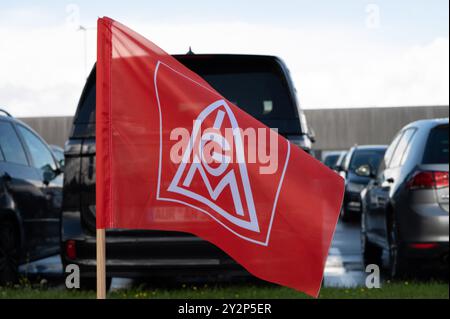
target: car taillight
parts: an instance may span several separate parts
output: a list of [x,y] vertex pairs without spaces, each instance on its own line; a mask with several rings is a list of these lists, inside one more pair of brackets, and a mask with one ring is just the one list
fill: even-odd
[[418,172],[409,180],[407,184],[408,188],[413,189],[431,189],[447,187],[449,186],[449,172],[426,171]]
[[410,247],[414,249],[432,249],[437,247],[438,245],[435,243],[414,243],[409,245],[411,246]]
[[76,259],[77,255],[76,250],[76,244],[74,240],[68,240],[66,243],[66,255],[68,259],[72,259],[72,260]]
[[436,188],[440,188],[449,187],[449,173],[447,172],[435,172],[434,174],[436,186]]

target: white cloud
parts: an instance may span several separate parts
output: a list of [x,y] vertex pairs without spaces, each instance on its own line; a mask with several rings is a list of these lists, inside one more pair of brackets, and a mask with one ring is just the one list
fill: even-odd
[[[449,104],[449,38],[438,38],[428,44],[409,47],[370,41],[366,33],[347,29],[333,30],[290,29],[234,22],[203,25],[131,25],[134,29],[150,39],[169,53],[185,53],[190,45],[196,53],[238,53],[273,54],[283,58],[290,69],[303,107],[347,107]],[[73,114],[83,85],[85,73],[84,64],[83,34],[62,26],[36,29],[10,28],[0,25],[0,51],[2,55],[0,62],[0,104],[18,116],[59,115]],[[88,31],[88,63],[90,67],[95,60],[95,31]]]

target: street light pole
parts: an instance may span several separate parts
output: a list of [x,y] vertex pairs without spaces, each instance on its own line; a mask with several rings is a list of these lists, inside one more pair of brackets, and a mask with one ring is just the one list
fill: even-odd
[[87,62],[87,28],[81,25],[80,24],[78,31],[83,31],[84,43],[84,69],[86,79],[88,77]]

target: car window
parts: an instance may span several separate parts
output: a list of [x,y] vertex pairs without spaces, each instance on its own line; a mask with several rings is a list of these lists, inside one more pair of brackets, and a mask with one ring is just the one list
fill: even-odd
[[382,167],[380,167],[380,170],[382,170],[386,167],[388,167],[393,155],[395,150],[397,147],[399,141],[403,134],[402,130],[401,132],[398,133],[393,140],[386,151],[382,165]]
[[328,155],[325,159],[324,164],[329,167],[334,167],[339,157],[339,154],[335,154],[337,155]]
[[363,165],[370,165],[371,168],[376,169],[378,168],[385,152],[385,149],[356,149],[352,158],[351,162],[349,166],[349,170],[353,172],[358,168]]
[[445,126],[440,126],[432,130],[430,133],[427,143],[423,159],[423,164],[449,164],[449,125]]
[[260,120],[271,119],[290,119],[298,116],[295,112],[287,89],[277,75],[269,72],[250,72],[246,73],[236,72],[235,73],[209,74],[203,74],[204,79],[212,85],[217,90],[229,99],[231,102],[240,107],[254,117]]
[[200,76],[227,99],[263,123],[270,127],[278,128],[280,134],[297,134],[301,132],[307,133],[308,130],[305,119],[297,105],[296,98],[290,84],[288,75],[276,59],[269,58],[247,57],[212,56],[175,56],[180,62]]
[[53,157],[51,152],[45,144],[33,133],[28,129],[23,126],[19,125],[18,127],[28,148],[32,158],[33,162],[33,166],[44,171],[52,170],[56,170],[56,165]]
[[12,163],[24,165],[28,165],[28,163],[25,152],[17,134],[13,127],[11,123],[5,122],[0,122],[0,150],[1,154],[0,158],[5,161]]
[[409,140],[408,144],[404,153],[401,160],[400,166],[403,166],[408,158],[410,153],[412,149],[414,144],[413,141],[416,135],[416,129],[413,129],[413,133]]
[[58,150],[53,150],[53,152],[56,158],[59,162],[64,161],[64,153],[62,151]]
[[391,168],[399,167],[401,164],[403,156],[404,155],[407,148],[411,139],[415,132],[415,129],[411,128],[406,130],[405,130],[392,156],[392,160],[390,161],[389,166]]

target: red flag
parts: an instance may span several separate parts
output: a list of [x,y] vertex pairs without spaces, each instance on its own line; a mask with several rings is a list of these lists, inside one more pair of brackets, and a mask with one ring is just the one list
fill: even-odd
[[98,19],[96,139],[97,163],[97,228],[153,229],[189,232],[215,244],[253,274],[265,280],[291,287],[315,296],[319,294],[325,262],[338,217],[343,194],[343,180],[308,154],[249,115],[219,94],[205,81],[148,40],[119,23],[108,18]]

